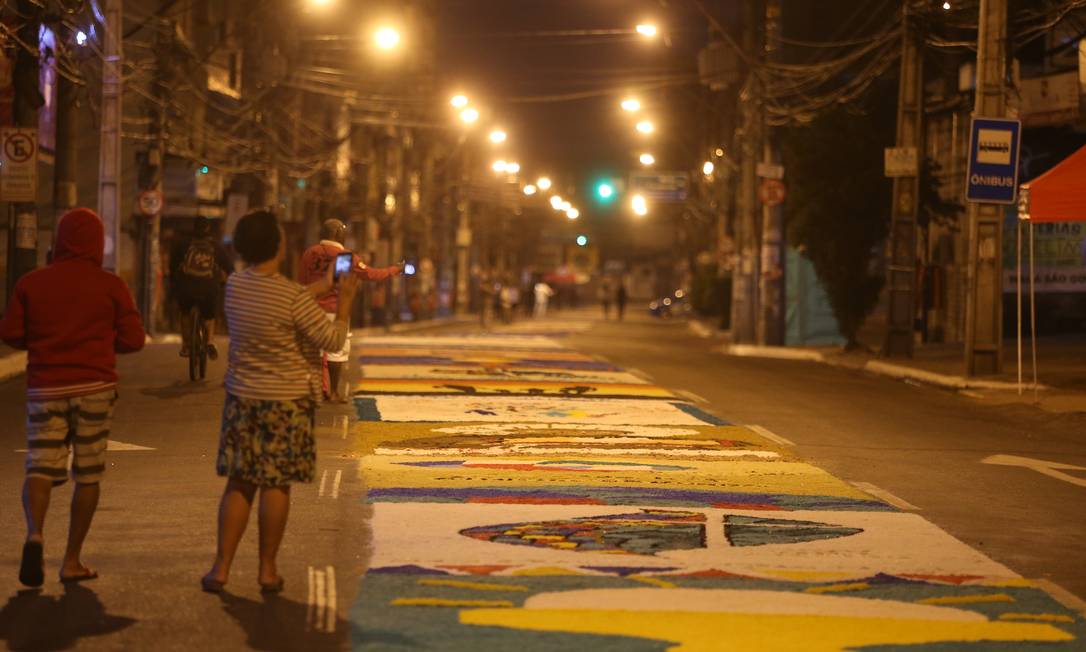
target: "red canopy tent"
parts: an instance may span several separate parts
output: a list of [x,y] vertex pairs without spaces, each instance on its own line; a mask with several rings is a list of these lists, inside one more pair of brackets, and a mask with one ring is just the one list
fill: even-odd
[[1062,222],[1086,222],[1086,147],[1083,147],[1050,170],[1022,186],[1025,204],[1025,211],[1030,222],[1037,223]]
[[1036,345],[1036,323],[1033,223],[1071,222],[1086,222],[1086,147],[1082,147],[1048,171],[1020,187],[1017,255],[1018,349],[1018,375],[1019,393],[1022,393],[1022,267],[1021,256],[1023,223],[1028,223],[1029,249],[1029,284],[1033,382],[1034,392],[1038,389]]

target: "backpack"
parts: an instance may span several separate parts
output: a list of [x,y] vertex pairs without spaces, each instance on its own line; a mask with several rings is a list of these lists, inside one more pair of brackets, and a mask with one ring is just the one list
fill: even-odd
[[209,279],[214,277],[216,262],[215,263],[216,253],[214,244],[205,239],[196,239],[191,242],[186,250],[183,262],[180,268],[182,273],[192,278]]

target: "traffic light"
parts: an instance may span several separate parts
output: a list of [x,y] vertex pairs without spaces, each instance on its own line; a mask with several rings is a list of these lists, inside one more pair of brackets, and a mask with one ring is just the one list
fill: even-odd
[[582,234],[577,236],[576,241],[577,245],[581,247],[585,247],[588,243],[588,237]]
[[202,166],[201,166],[199,170],[201,174],[208,174],[210,170],[208,165],[204,165]]
[[599,199],[604,202],[609,202],[614,198],[616,191],[614,184],[610,180],[605,180],[599,182],[596,186],[596,194]]

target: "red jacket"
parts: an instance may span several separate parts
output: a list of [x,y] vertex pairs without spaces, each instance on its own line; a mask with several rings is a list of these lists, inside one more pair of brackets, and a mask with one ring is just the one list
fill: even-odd
[[0,325],[0,338],[10,346],[28,351],[27,377],[28,397],[32,400],[49,400],[97,393],[113,387],[118,379],[115,366],[116,354],[134,352],[143,348],[146,338],[141,319],[128,288],[121,278],[102,269],[104,231],[102,220],[90,209],[75,209],[62,216],[57,228],[53,262],[46,267],[26,274],[16,284],[6,313]]
[[[324,279],[337,254],[347,251],[340,243],[328,240],[324,240],[309,248],[302,254],[298,282],[303,285],[309,285]],[[382,268],[370,268],[363,264],[356,256],[352,255],[354,273],[369,281],[382,281],[401,272],[401,268],[397,266]],[[334,289],[316,298],[323,311],[333,313],[337,311],[338,303],[338,290]]]

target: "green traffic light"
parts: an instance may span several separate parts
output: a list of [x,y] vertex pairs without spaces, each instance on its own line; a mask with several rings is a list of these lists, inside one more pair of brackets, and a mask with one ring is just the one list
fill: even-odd
[[200,168],[200,173],[203,174],[208,174],[209,172],[209,166],[205,165]]
[[609,200],[615,195],[615,187],[610,182],[601,182],[596,189],[597,195],[604,200]]
[[576,239],[577,246],[585,247],[588,243],[588,238],[584,235],[578,235]]

